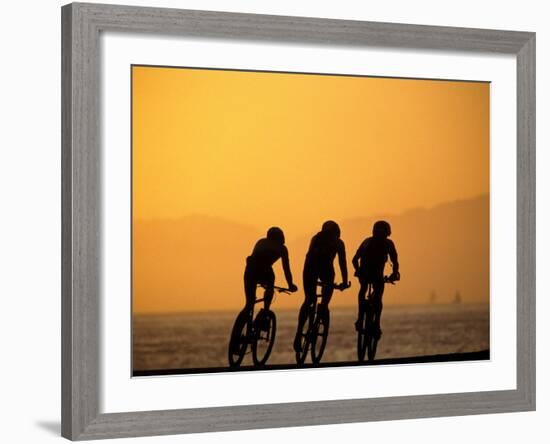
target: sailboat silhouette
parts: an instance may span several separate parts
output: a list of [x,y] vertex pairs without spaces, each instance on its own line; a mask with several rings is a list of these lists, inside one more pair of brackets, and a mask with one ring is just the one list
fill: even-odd
[[462,299],[461,295],[459,291],[458,290],[455,294],[455,296],[453,302],[455,304],[460,304],[462,303]]

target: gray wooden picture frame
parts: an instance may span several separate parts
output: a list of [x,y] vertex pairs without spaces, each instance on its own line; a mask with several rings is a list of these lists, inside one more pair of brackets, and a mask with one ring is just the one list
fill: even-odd
[[[325,19],[74,3],[62,7],[62,436],[74,440],[282,427],[535,410],[535,33],[522,32],[427,26]],[[116,413],[100,413],[99,408],[100,261],[101,243],[100,210],[101,165],[100,152],[100,106],[99,99],[100,55],[99,35],[103,31],[167,34],[245,40],[311,43],[336,46],[368,46],[511,54],[517,59],[517,386],[515,390],[343,400]]]

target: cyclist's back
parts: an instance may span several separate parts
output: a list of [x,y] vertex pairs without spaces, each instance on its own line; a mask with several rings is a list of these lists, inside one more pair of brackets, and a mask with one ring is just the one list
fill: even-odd
[[[344,243],[340,237],[340,229],[337,223],[333,221],[327,221],[322,225],[322,230],[313,236],[305,259],[303,274],[305,298],[306,303],[316,297],[316,289],[318,279],[325,284],[333,285],[335,276],[334,261],[337,254],[343,282],[347,282],[347,263]],[[326,288],[326,296],[323,301],[328,304],[332,291]]]
[[266,237],[259,240],[255,245],[251,255],[247,257],[247,264],[259,271],[266,271],[272,268],[273,264],[280,258],[284,257],[288,257],[288,251],[285,245],[275,241]]
[[256,298],[256,288],[259,283],[267,287],[264,293],[264,308],[269,309],[273,295],[273,287],[275,280],[275,275],[272,266],[279,259],[281,259],[284,274],[291,291],[296,291],[297,287],[294,284],[290,267],[288,250],[285,244],[284,232],[279,227],[271,227],[268,231],[266,237],[259,240],[255,245],[251,255],[247,257],[244,275],[244,283],[246,302],[243,313],[253,308]]
[[312,237],[308,251],[306,255],[304,266],[304,274],[308,273],[312,273],[320,275],[334,275],[334,260],[337,254],[345,254],[345,247],[342,239],[329,236],[327,236],[326,232],[321,231]]
[[393,241],[387,238],[371,236],[364,240],[359,247],[353,259],[353,263],[358,265],[356,268],[358,277],[371,281],[378,278],[383,278],[384,268],[388,258],[390,257],[395,271],[398,266],[397,257],[397,253]]

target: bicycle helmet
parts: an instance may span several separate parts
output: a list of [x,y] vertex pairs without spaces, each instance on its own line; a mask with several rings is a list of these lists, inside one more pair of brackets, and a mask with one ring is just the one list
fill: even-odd
[[372,232],[374,237],[389,237],[391,234],[391,228],[389,223],[385,221],[381,220],[374,223]]
[[337,223],[331,220],[324,222],[322,226],[322,232],[329,236],[334,238],[339,239],[341,234],[340,229]]
[[267,232],[267,239],[274,241],[283,245],[285,244],[285,239],[283,231],[278,227],[271,227]]

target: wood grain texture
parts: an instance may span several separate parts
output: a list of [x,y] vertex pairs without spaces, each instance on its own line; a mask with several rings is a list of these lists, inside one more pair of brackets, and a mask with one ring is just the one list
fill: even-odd
[[527,402],[535,409],[536,353],[536,265],[536,166],[535,123],[536,101],[535,36],[532,35],[517,55],[517,327],[517,357],[518,391],[524,395]]
[[77,4],[104,30],[195,36],[230,39],[293,42],[348,46],[366,45],[370,46],[468,51],[480,51],[506,53],[518,53],[530,33],[520,32],[452,27],[445,27],[329,19],[204,11],[112,5],[86,4]]
[[62,89],[63,93],[62,146],[63,170],[62,191],[63,258],[62,351],[63,385],[62,396],[62,435],[77,438],[98,416],[99,366],[99,302],[100,276],[99,272],[100,226],[100,160],[98,115],[99,87],[98,41],[97,31],[89,22],[89,18],[81,8],[69,5],[62,9],[63,41],[63,68]]
[[[75,3],[62,7],[62,369],[62,435],[70,439],[91,439],[324,424],[533,410],[535,406],[535,38],[533,33],[290,17]],[[517,54],[518,114],[518,172],[517,236],[518,256],[517,319],[518,323],[517,362],[517,389],[505,391],[275,404],[106,414],[99,412],[100,258],[101,239],[100,212],[101,163],[99,140],[99,33],[105,30],[119,32],[167,34],[245,40],[294,42],[342,46],[369,46]]]
[[71,6],[62,9],[62,64],[61,68],[62,74],[62,115],[61,124],[62,142],[61,195],[62,227],[61,238],[62,260],[61,264],[62,274],[62,299],[61,303],[62,317],[61,335],[62,343],[62,360],[61,364],[62,394],[62,432],[62,436],[72,436],[72,425],[71,414],[73,403],[72,389],[73,385],[72,366],[73,361],[71,332],[72,328],[72,293],[71,289],[72,283],[72,210],[72,156],[71,152],[72,138],[71,120],[72,100],[72,78],[71,74],[72,58],[72,39]]
[[91,424],[78,439],[95,439],[223,431],[333,424],[461,415],[513,412],[531,410],[527,404],[518,402],[518,393],[514,390],[510,391],[465,394],[431,395],[370,399],[360,399],[337,401],[325,401],[193,409],[102,414],[95,423]]

